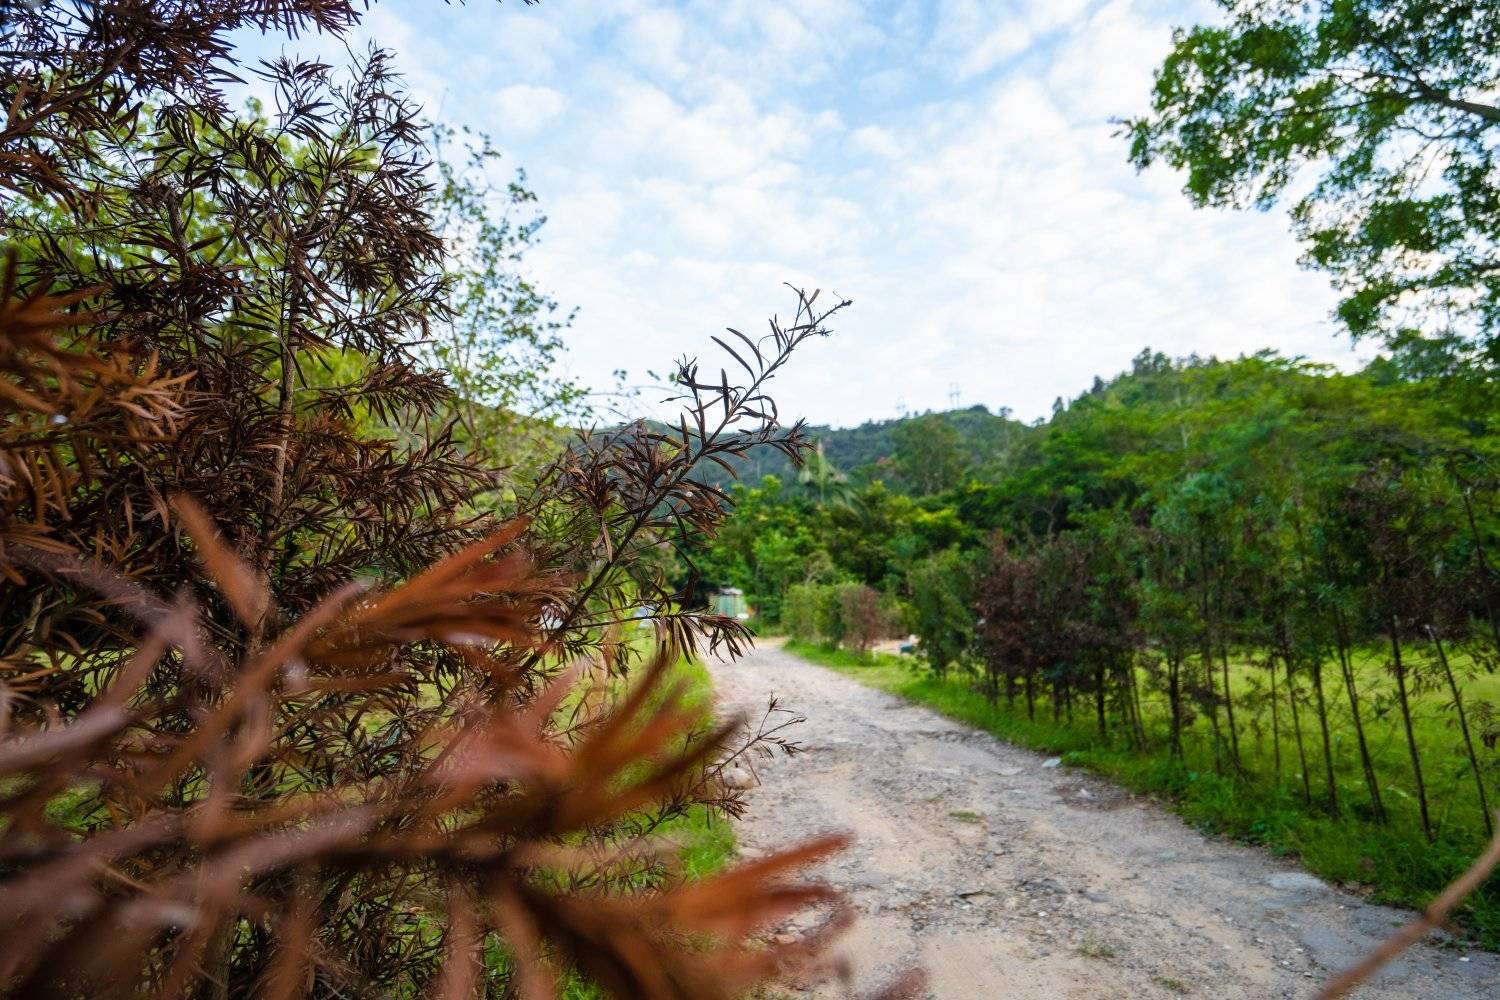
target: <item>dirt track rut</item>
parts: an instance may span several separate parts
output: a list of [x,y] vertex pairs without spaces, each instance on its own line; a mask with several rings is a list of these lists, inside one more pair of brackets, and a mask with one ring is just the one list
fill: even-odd
[[[822,872],[848,894],[860,917],[844,943],[863,987],[915,962],[927,967],[931,997],[1099,1000],[1122,998],[1304,998],[1406,918],[1401,911],[1370,905],[1260,851],[1200,835],[1159,806],[1090,775],[1046,765],[1045,759],[766,645],[738,662],[711,664],[724,710],[756,713],[773,693],[809,720],[795,732],[807,752],[756,766],[759,783],[750,793],[750,812],[736,828],[747,856],[832,828],[853,831],[856,845]],[[1355,995],[1360,998],[1500,999],[1500,956],[1437,941],[1413,950]],[[837,997],[841,990],[824,985],[813,996]]]

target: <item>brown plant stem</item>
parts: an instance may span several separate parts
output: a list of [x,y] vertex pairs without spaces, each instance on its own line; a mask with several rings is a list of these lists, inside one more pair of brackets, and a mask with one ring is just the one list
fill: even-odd
[[1434,838],[1434,831],[1431,824],[1426,786],[1422,770],[1419,750],[1415,735],[1411,712],[1406,670],[1397,631],[1397,623],[1392,615],[1388,623],[1391,630],[1389,638],[1393,657],[1393,667],[1398,689],[1398,700],[1417,793],[1422,824],[1426,838],[1431,842]]
[[1449,913],[1471,893],[1480,887],[1500,862],[1500,836],[1496,836],[1468,870],[1455,880],[1416,918],[1399,929],[1352,967],[1335,978],[1318,993],[1315,1000],[1334,1000],[1347,995],[1356,987],[1367,980],[1403,951],[1420,941],[1428,933],[1441,925]]

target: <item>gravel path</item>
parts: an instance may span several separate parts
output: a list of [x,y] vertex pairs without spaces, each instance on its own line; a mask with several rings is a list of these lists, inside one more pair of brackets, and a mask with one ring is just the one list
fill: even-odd
[[[1161,808],[1097,778],[1048,764],[1040,757],[766,645],[739,661],[711,664],[724,711],[758,712],[773,692],[809,721],[793,730],[808,752],[762,764],[738,835],[748,856],[818,832],[845,828],[857,837],[852,849],[826,866],[823,875],[848,892],[860,918],[844,942],[863,988],[914,962],[926,966],[931,996],[945,998],[1303,998],[1404,920],[1402,911],[1367,904],[1255,849],[1204,837]],[[1355,995],[1362,998],[1500,999],[1500,956],[1437,942],[1412,951]],[[839,996],[839,990],[822,986],[813,996]]]

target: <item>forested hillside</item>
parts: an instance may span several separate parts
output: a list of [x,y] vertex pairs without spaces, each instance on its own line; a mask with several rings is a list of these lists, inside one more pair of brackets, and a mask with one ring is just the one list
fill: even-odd
[[[765,628],[787,630],[798,640],[862,653],[880,636],[913,633],[930,692],[967,692],[1047,745],[1098,754],[1100,765],[1156,790],[1187,796],[1206,823],[1303,853],[1340,880],[1374,883],[1394,898],[1417,900],[1453,875],[1490,830],[1489,807],[1500,798],[1500,689],[1493,677],[1500,634],[1494,555],[1500,536],[1500,481],[1483,385],[1457,383],[1385,359],[1351,374],[1266,353],[1235,360],[1173,359],[1147,350],[1126,373],[1098,381],[1039,426],[1018,429],[1000,457],[975,458],[947,415],[926,415],[889,426],[892,455],[830,476],[814,460],[803,475],[736,488],[737,510],[700,568],[709,578],[746,588]],[[1482,893],[1471,906],[1474,921],[1494,935],[1497,900]],[[1412,856],[1406,842],[1431,845]]]
[[[1310,491],[1335,487],[1382,460],[1406,466],[1437,460],[1474,494],[1491,484],[1485,476],[1497,448],[1482,406],[1441,379],[1410,376],[1385,359],[1353,374],[1264,353],[1234,361],[1171,358],[1144,350],[1128,372],[1095,383],[1043,423],[1031,427],[976,408],[841,429],[809,428],[820,449],[798,468],[786,459],[745,462],[735,491],[756,509],[764,505],[798,511],[797,524],[810,532],[797,548],[797,556],[895,590],[912,562],[954,543],[976,547],[991,530],[1025,538],[1082,527],[1103,511],[1130,510],[1137,521],[1193,477],[1208,476],[1242,503],[1256,502],[1268,488],[1310,498]],[[785,589],[756,583],[765,561],[727,539],[705,567],[770,599]],[[873,520],[901,535],[872,555],[847,537],[819,531],[868,522]]]
[[800,477],[810,481],[846,479],[851,473],[867,478],[873,474],[898,478],[903,446],[908,453],[936,446],[950,451],[961,468],[998,471],[1003,468],[1032,428],[1003,414],[992,413],[981,404],[967,408],[864,423],[848,427],[810,425],[806,429],[818,452],[799,467],[783,454],[771,449],[753,449],[735,468],[735,476],[723,469],[716,481],[726,488],[735,482],[758,483],[768,474],[788,483]]

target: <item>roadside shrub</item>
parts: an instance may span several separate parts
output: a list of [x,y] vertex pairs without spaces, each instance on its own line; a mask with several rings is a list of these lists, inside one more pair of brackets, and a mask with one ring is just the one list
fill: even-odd
[[816,592],[821,586],[814,584],[796,584],[787,589],[781,610],[782,622],[791,638],[797,641],[810,643],[820,641],[820,634],[818,630],[817,611],[818,600]]
[[885,611],[886,602],[879,592],[863,584],[855,583],[824,584],[809,583],[794,585],[788,589],[782,611],[783,621],[791,638],[795,641],[820,644],[835,649],[842,646],[863,654],[877,641],[890,633],[891,619]]
[[841,585],[835,584],[814,585],[811,591],[815,632],[820,641],[832,648],[836,648],[842,643],[847,630],[840,593]]
[[888,626],[888,636],[894,638],[904,638],[914,632],[914,613],[908,602],[893,594],[881,594],[881,609]]
[[883,609],[881,595],[873,589],[863,584],[854,583],[842,585],[838,588],[840,618],[843,628],[843,642],[846,647],[862,655],[868,653],[875,642],[887,636],[890,631],[890,624]]
[[907,583],[913,626],[919,638],[919,653],[937,675],[945,676],[953,665],[962,663],[972,648],[977,617],[973,609],[973,590],[976,573],[974,557],[955,548],[942,551],[920,561],[908,572]]
[[831,584],[805,583],[789,586],[782,609],[782,619],[792,639],[799,641],[819,643],[836,648],[843,636],[845,630],[839,585]]

